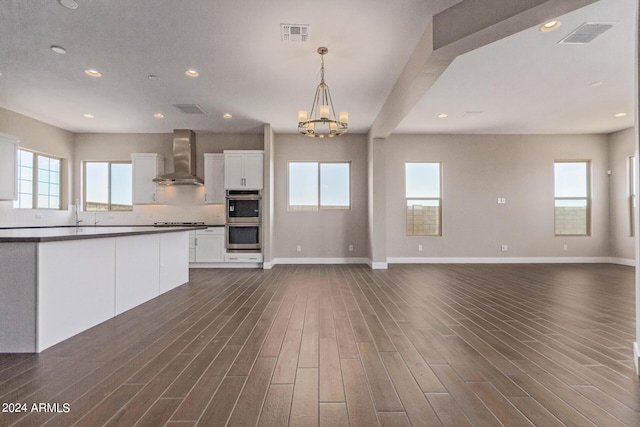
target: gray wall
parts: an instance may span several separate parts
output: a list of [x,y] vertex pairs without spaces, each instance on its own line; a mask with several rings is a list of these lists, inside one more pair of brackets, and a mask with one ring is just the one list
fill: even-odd
[[[281,134],[275,136],[274,149],[274,193],[272,199],[274,204],[273,237],[274,258],[332,258],[365,257],[367,253],[367,143],[365,135],[346,135],[339,138],[326,139],[306,138],[296,134]],[[328,210],[312,212],[288,212],[287,207],[287,181],[288,161],[351,161],[351,210]],[[296,252],[296,245],[302,245],[302,252]],[[355,246],[352,252],[347,251],[349,245]]]
[[609,135],[609,166],[611,173],[609,182],[610,200],[609,214],[610,218],[610,249],[611,257],[620,259],[631,260],[635,259],[634,239],[630,233],[630,227],[631,219],[628,199],[629,183],[629,171],[628,158],[635,154],[635,138],[634,127]]
[[[173,172],[172,134],[76,134],[75,139],[76,143],[75,148],[76,161],[74,166],[75,172],[81,174],[82,162],[91,160],[127,161],[131,161],[131,153],[157,153],[165,158],[165,172]],[[196,133],[196,174],[203,179],[204,165],[203,153],[221,153],[225,150],[262,150],[264,142],[262,134],[230,134]],[[81,193],[80,180],[76,180],[74,187],[75,197],[80,197]]]
[[[609,257],[608,238],[608,152],[607,137],[603,135],[391,135],[386,144],[387,257]],[[553,164],[559,159],[592,159],[592,232],[590,237],[554,237]],[[443,237],[407,237],[405,232],[404,165],[406,161],[441,161],[443,180]],[[506,205],[497,204],[497,197],[506,197]],[[500,251],[503,244],[508,245],[508,252]],[[423,252],[418,251],[418,244],[423,244]],[[565,243],[569,250],[562,250]]]
[[13,201],[0,201],[0,226],[49,225],[67,223],[72,216],[68,204],[73,203],[72,190],[72,183],[75,179],[72,168],[74,156],[74,134],[72,133],[0,107],[0,132],[12,135],[19,139],[19,147],[44,154],[63,159],[62,164],[62,174],[61,181],[62,187],[61,210],[29,209],[13,209]]
[[[366,135],[347,135],[333,140],[306,139],[298,135],[276,134],[271,137],[272,184],[270,230],[271,258],[366,258],[383,263],[387,258],[436,257],[610,257],[627,260],[635,259],[633,238],[629,236],[627,190],[627,157],[634,154],[634,129],[629,129],[609,135],[395,135],[388,138],[368,141]],[[166,158],[166,171],[173,170],[171,134],[74,134],[7,110],[0,108],[0,131],[20,137],[20,146],[65,159],[64,210],[13,210],[11,202],[0,202],[0,226],[65,224],[74,219],[67,205],[81,196],[81,161],[86,160],[129,160],[131,152],[158,152]],[[296,160],[346,160],[352,162],[352,207],[351,211],[287,212],[287,162]],[[592,237],[553,237],[553,161],[557,159],[591,159],[593,163],[593,204]],[[405,237],[404,188],[404,164],[406,160],[442,161],[444,180],[443,225],[444,237]],[[166,193],[163,206],[136,206],[133,213],[98,214],[100,223],[147,223],[159,220],[204,220],[212,223],[225,222],[221,206],[205,205],[197,187]],[[264,149],[265,136],[261,134],[225,134],[197,133],[197,175],[203,175],[203,153],[235,149]],[[496,197],[506,197],[506,205],[497,205]],[[88,222],[96,219],[94,214],[82,214]],[[502,244],[510,245],[507,253],[499,251]],[[423,245],[424,251],[417,252],[418,243]],[[296,252],[296,245],[302,245],[302,252]],[[612,175],[607,178],[606,169],[611,169]],[[354,252],[347,251],[350,244],[354,246]]]
[[[224,224],[224,205],[209,205],[204,203],[204,188],[195,186],[176,186],[174,187],[158,187],[158,205],[135,205],[132,212],[106,213],[89,213],[81,212],[80,217],[86,225],[96,221],[103,225],[128,224],[150,224],[154,222],[173,221],[202,221],[208,224]],[[173,172],[172,134],[76,134],[74,170],[78,177],[82,176],[82,161],[131,161],[131,153],[158,153],[164,158],[165,172]],[[196,174],[202,178],[204,173],[204,153],[221,153],[225,150],[262,150],[264,143],[263,134],[220,134],[196,132]],[[82,199],[81,179],[74,181],[74,198]]]

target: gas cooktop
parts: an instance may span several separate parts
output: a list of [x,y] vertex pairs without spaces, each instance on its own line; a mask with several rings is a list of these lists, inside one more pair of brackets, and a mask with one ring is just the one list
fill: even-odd
[[154,226],[202,226],[206,223],[202,222],[154,222]]

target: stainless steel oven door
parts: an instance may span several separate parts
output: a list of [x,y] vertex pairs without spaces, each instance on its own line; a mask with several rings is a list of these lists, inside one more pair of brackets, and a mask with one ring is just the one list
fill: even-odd
[[260,197],[250,198],[239,198],[227,197],[226,204],[226,223],[261,223],[261,205],[262,201]]
[[261,249],[261,224],[226,224],[226,248],[230,250],[236,250]]

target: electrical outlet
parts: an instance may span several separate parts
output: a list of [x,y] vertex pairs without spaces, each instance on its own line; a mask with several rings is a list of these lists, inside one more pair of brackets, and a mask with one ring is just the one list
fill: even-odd
[[419,252],[423,251],[423,245],[419,244],[421,245],[418,245],[418,251],[421,251]]
[[348,249],[349,251],[353,251],[354,249],[353,245],[349,245]]
[[502,246],[501,244],[501,251],[506,252],[508,251],[508,245],[503,244]]
[[568,246],[569,245],[565,244],[563,246],[563,251],[567,251],[568,250]]
[[301,245],[297,245],[296,250],[298,251],[296,252],[301,252],[302,250],[302,249]]
[[498,204],[506,204],[506,198],[498,198],[497,201]]
[[35,215],[35,219],[42,219],[43,216],[42,213],[36,213]]

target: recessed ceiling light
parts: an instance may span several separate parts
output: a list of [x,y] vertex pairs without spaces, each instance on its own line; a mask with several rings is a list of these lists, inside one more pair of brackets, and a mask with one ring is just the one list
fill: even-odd
[[618,113],[613,116],[615,117],[623,117],[627,115],[627,113],[621,112],[622,113]]
[[78,8],[78,4],[76,1],[72,0],[58,0],[61,5],[69,9],[74,9]]
[[49,47],[52,51],[58,54],[66,54],[67,50],[63,47],[55,45],[53,45]]
[[540,27],[540,31],[546,32],[555,30],[556,29],[560,26],[561,22],[556,20],[552,20],[547,22]]
[[190,77],[195,77],[199,76],[199,75],[198,71],[191,69],[187,69],[185,72],[186,75]]
[[156,113],[155,112],[154,117],[160,119],[166,117],[161,113]]
[[600,81],[597,81],[592,83],[591,82],[590,87],[595,87],[600,86],[604,83]]
[[83,117],[90,119],[92,119],[96,117],[91,114],[84,114]]
[[232,114],[226,113],[221,116],[225,119],[230,119],[234,116],[230,115]]
[[442,113],[438,115],[438,118],[445,118],[449,116],[445,113]]
[[94,69],[87,69],[83,72],[88,75],[92,77],[100,77],[102,76],[101,72],[98,71]]

